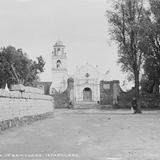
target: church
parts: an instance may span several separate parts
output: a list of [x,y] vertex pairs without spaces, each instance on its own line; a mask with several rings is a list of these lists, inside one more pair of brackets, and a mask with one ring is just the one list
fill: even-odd
[[78,68],[75,74],[76,75],[71,76],[69,75],[67,67],[67,54],[65,51],[65,46],[62,41],[57,41],[53,47],[52,56],[52,82],[50,88],[50,94],[52,95],[56,93],[56,92],[61,93],[62,93],[66,90],[67,90],[69,83],[67,82],[72,82],[72,87],[70,90],[70,100],[74,103],[93,103],[110,104],[114,104],[118,103],[118,98],[120,90],[119,83],[120,82],[116,80],[112,81],[106,81],[102,79],[100,79],[100,73],[98,67],[99,66],[94,66],[91,64],[87,63]]
[[97,68],[90,64],[86,63],[86,64],[77,69],[77,71],[74,78],[74,85],[75,101],[78,102],[83,102],[81,101],[90,102],[96,102],[100,101],[100,86],[99,73],[98,68]]

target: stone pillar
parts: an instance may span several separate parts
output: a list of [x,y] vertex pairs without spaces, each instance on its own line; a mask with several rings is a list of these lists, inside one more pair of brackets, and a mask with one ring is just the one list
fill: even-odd
[[119,81],[113,81],[113,105],[117,105],[118,103],[118,98],[120,94],[120,92]]
[[113,92],[112,81],[101,81],[100,84],[100,100],[101,104],[106,105],[111,105],[112,103],[112,96]]
[[69,98],[70,104],[71,102],[73,106],[75,103],[74,89],[74,82],[73,78],[69,78],[68,81],[68,86]]

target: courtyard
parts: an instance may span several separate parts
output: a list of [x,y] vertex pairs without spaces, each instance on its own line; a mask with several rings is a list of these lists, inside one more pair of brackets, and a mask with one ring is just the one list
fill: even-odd
[[76,160],[160,160],[160,111],[144,111],[143,114],[131,114],[131,110],[93,110],[81,109],[77,110],[57,109],[56,108],[54,116],[47,119],[38,121],[18,128],[12,128],[0,133],[0,159],[27,160]]

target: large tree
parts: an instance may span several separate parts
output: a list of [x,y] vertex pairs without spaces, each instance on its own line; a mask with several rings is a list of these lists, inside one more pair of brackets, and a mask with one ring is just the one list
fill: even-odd
[[[158,0],[149,0],[150,4],[150,13],[151,13],[149,17],[150,20],[145,30],[145,34],[144,38],[146,43],[145,49],[146,49],[145,59],[144,68],[144,72],[146,79],[146,87],[151,89],[148,91],[151,93],[159,93],[160,75],[160,1]],[[150,87],[147,87],[148,86]]]
[[43,72],[45,63],[42,57],[37,57],[37,61],[33,61],[32,59],[29,59],[26,53],[23,53],[22,49],[16,49],[15,47],[9,46],[7,47],[5,47],[1,48],[0,53],[0,87],[4,87],[6,83],[10,86],[10,85],[14,84],[18,84],[20,83],[26,85],[31,85],[33,82],[38,80],[39,78],[39,73]]
[[139,77],[140,71],[142,64],[144,51],[140,48],[143,48],[143,39],[144,29],[146,18],[147,11],[145,9],[143,0],[115,0],[113,4],[113,10],[111,10],[107,11],[107,15],[109,23],[111,24],[110,33],[113,39],[117,42],[118,46],[118,54],[119,58],[118,62],[121,64],[122,70],[123,71],[129,73],[130,77],[132,76],[134,80],[135,84],[135,96],[138,100],[139,94]]

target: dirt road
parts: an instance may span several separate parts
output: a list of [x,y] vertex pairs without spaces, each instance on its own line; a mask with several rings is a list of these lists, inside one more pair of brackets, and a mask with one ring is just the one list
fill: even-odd
[[53,118],[51,118],[35,122],[33,124],[24,126],[19,128],[13,128],[1,133],[0,136],[0,159],[9,159],[18,160],[22,159],[27,160],[51,160],[49,159],[56,160],[160,160],[160,111],[148,112],[150,111],[137,115],[131,114],[130,111],[124,111],[120,110],[114,111],[85,110],[62,110],[56,110]]

